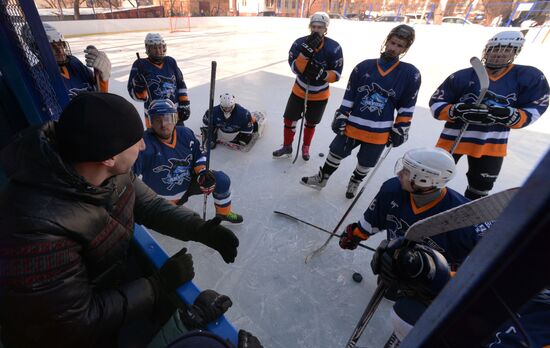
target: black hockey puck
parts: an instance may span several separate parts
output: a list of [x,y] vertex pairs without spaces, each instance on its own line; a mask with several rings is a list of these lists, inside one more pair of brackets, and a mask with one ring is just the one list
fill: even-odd
[[361,274],[357,272],[356,272],[354,273],[353,274],[352,278],[355,282],[359,283],[361,282],[363,278]]
[[320,156],[318,157],[324,157],[325,156],[324,153],[320,152],[318,155]]

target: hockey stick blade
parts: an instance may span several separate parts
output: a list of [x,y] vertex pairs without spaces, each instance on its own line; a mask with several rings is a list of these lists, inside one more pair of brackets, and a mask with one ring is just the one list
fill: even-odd
[[[274,211],[275,214],[278,214],[288,218],[302,223],[317,229],[328,234],[332,234],[333,233],[321,227],[315,225],[304,220],[298,218],[286,213],[278,211]],[[360,243],[359,242],[358,246],[375,252],[377,250],[375,249],[370,247]],[[341,235],[337,236],[341,238]]]
[[417,242],[422,242],[425,238],[461,228],[497,219],[519,189],[520,188],[511,188],[467,203],[448,210],[419,221],[410,226],[405,235],[406,239]]
[[371,319],[374,315],[379,304],[383,298],[387,290],[386,286],[381,282],[376,289],[359,321],[345,347],[348,348],[355,348],[358,341],[368,324]]

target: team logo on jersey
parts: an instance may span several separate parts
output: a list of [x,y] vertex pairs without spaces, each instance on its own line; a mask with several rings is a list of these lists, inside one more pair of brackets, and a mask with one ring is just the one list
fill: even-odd
[[155,96],[155,99],[167,99],[176,100],[176,85],[175,76],[168,77],[160,75],[157,75],[149,81],[148,85],[150,90],[152,90]]
[[[517,102],[517,97],[516,93],[512,93],[506,96],[499,95],[491,91],[487,91],[482,103],[490,107],[504,107],[512,105],[516,100]],[[461,98],[460,97],[460,101],[464,102],[469,101],[476,101],[478,96],[477,94],[473,93],[468,93]]]
[[361,105],[360,110],[362,112],[368,109],[368,111],[373,112],[377,112],[379,116],[381,115],[389,98],[396,95],[393,90],[388,91],[383,89],[382,87],[375,83],[373,83],[369,86],[362,86],[357,90],[360,92],[366,91],[366,95],[362,97],[360,104]]
[[387,216],[387,230],[389,237],[389,239],[393,239],[404,236],[405,232],[409,229],[409,224],[405,221],[393,215],[389,214]]
[[153,172],[156,173],[166,172],[166,176],[161,179],[163,183],[167,185],[167,190],[171,191],[176,185],[181,186],[185,181],[189,182],[191,178],[190,172],[190,168],[192,163],[192,155],[190,154],[184,159],[180,159],[172,158],[168,159],[169,165],[163,165],[153,168]]

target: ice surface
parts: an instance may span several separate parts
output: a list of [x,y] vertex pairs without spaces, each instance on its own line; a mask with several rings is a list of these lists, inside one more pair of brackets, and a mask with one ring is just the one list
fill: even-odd
[[[333,229],[350,203],[344,195],[348,180],[356,164],[355,154],[344,160],[340,168],[331,178],[326,188],[319,192],[298,184],[300,177],[314,174],[325,161],[317,153],[328,154],[328,146],[334,135],[330,129],[332,114],[339,104],[351,70],[361,60],[377,56],[382,42],[392,25],[377,23],[333,21],[328,34],[342,45],[345,59],[342,80],[331,87],[331,96],[322,122],[317,128],[311,151],[311,160],[305,163],[300,157],[294,166],[289,160],[273,160],[270,153],[282,143],[282,116],[293,82],[293,76],[287,63],[287,52],[294,39],[307,34],[307,21],[288,21],[266,18],[263,27],[241,25],[203,29],[195,28],[189,33],[163,33],[168,46],[168,54],[176,58],[189,88],[192,116],[186,124],[198,133],[201,118],[208,105],[211,59],[218,62],[216,96],[225,91],[235,94],[238,102],[250,109],[267,112],[268,123],[264,135],[248,154],[219,147],[212,151],[211,168],[225,171],[232,179],[234,211],[244,215],[245,223],[231,228],[240,239],[239,256],[234,264],[226,265],[216,252],[196,243],[189,243],[195,262],[196,282],[202,289],[211,288],[230,296],[235,303],[226,316],[238,327],[252,332],[260,338],[265,347],[280,348],[309,347],[322,348],[344,347],[376,286],[369,264],[372,253],[368,250],[344,251],[338,247],[336,240],[319,256],[306,265],[303,258],[325,241],[326,234],[304,225],[273,214],[273,210],[280,210],[300,217],[329,230]],[[382,182],[393,176],[394,163],[407,149],[435,144],[444,123],[432,119],[428,109],[428,97],[449,73],[468,66],[470,56],[479,55],[490,33],[464,27],[443,30],[436,26],[417,26],[417,40],[403,60],[415,64],[421,72],[423,81],[409,140],[405,145],[391,152],[343,225],[356,221],[367,207]],[[521,185],[549,146],[549,114],[544,116],[529,130],[513,130],[510,139],[509,152],[494,191]],[[90,43],[107,51],[113,65],[110,90],[129,98],[126,88],[127,77],[137,50],[145,57],[143,45],[144,32],[78,37],[69,39],[73,53],[82,59],[82,50]],[[387,302],[382,305],[360,341],[360,346],[381,347],[390,334],[389,314],[390,306]],[[548,56],[548,45],[527,45],[516,62],[536,66],[550,76],[550,64],[541,57]],[[450,186],[462,193],[466,186],[466,160],[459,162],[459,174]],[[186,244],[157,234],[161,243],[171,255]],[[202,195],[191,198],[188,206],[202,214]],[[353,272],[362,272],[364,281],[356,284],[352,279]],[[214,216],[213,199],[209,197],[207,216]],[[383,236],[380,234],[366,243],[375,247]],[[134,103],[141,110],[142,104]]]

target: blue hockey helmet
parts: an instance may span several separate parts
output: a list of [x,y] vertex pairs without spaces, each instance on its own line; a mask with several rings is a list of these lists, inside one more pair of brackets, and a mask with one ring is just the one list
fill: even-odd
[[175,104],[169,99],[158,99],[151,102],[147,111],[148,116],[151,120],[156,117],[169,117],[175,124],[177,121],[177,108]]

